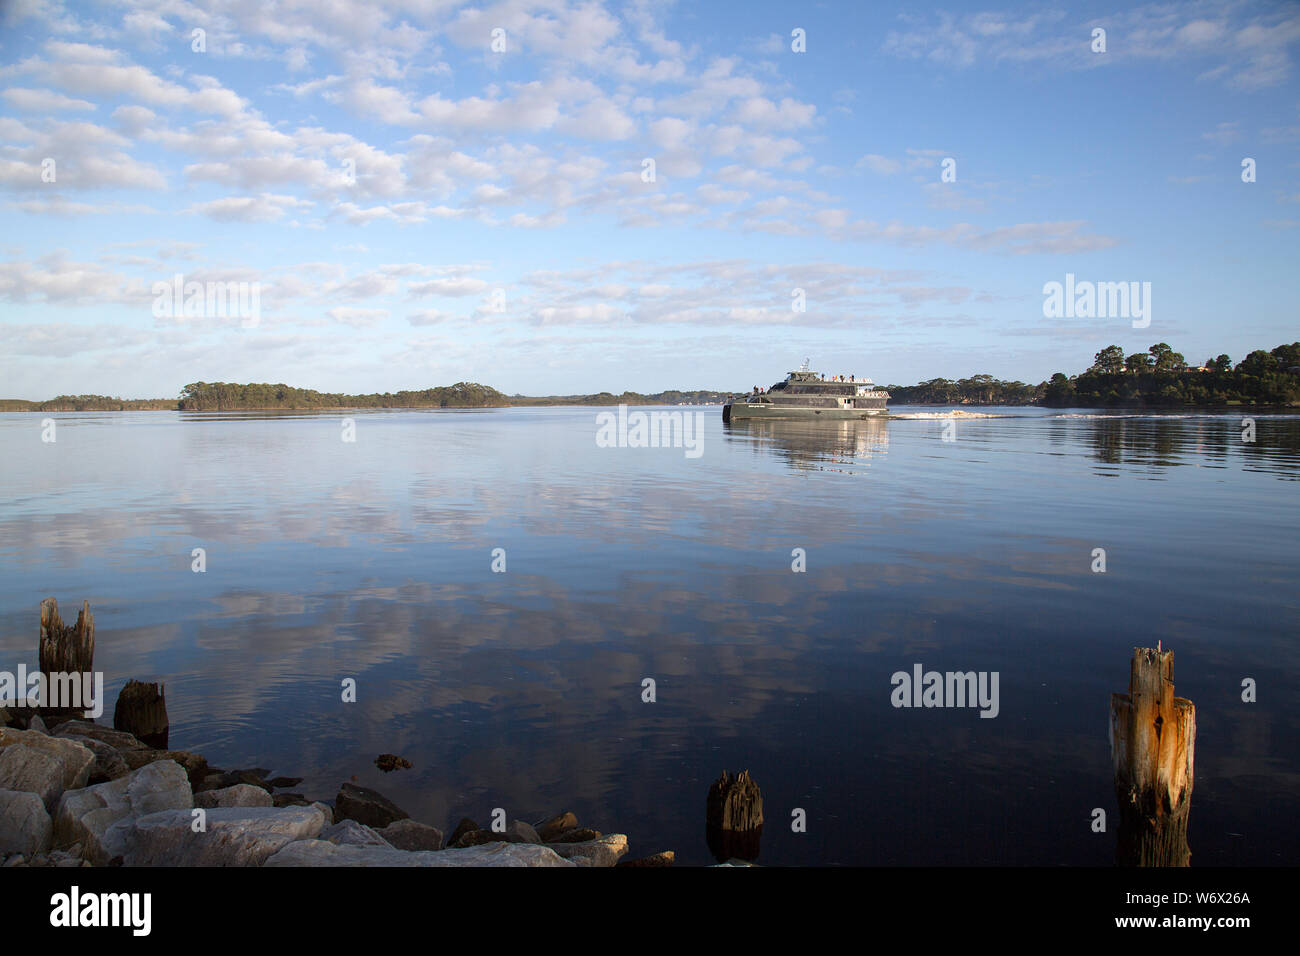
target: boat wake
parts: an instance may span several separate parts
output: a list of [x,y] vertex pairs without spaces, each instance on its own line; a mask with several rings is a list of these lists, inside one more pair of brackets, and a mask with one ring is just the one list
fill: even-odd
[[973,412],[955,409],[943,412],[891,413],[890,417],[896,419],[965,419],[1022,417],[1009,413],[995,413]]

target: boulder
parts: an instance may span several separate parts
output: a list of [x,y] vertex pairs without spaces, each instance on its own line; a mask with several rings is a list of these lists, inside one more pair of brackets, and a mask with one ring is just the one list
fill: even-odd
[[112,828],[120,832],[124,864],[135,866],[256,866],[291,842],[316,838],[325,824],[324,815],[314,808],[231,807],[206,810],[206,826],[203,832],[194,832],[192,811],[186,810],[169,810],[121,821]]
[[480,829],[479,825],[471,819],[466,817],[461,819],[448,838],[445,845],[449,847],[456,845],[461,838],[468,832],[476,831]]
[[379,830],[400,819],[406,819],[410,815],[375,790],[344,782],[336,798],[335,807],[335,823],[345,819],[352,819]]
[[450,845],[449,848],[467,848],[484,845],[493,842],[508,842],[506,834],[484,829],[465,832],[455,843]]
[[47,810],[56,807],[63,788],[64,765],[55,755],[24,744],[17,744],[0,751],[0,789],[25,792],[35,795]]
[[185,769],[192,788],[202,783],[208,772],[208,764],[203,756],[185,751],[167,750],[132,750],[122,754],[130,770],[135,770],[149,763],[164,760],[173,760]]
[[96,784],[119,778],[130,772],[128,765],[117,749],[95,738],[69,734],[62,738],[76,742],[90,750],[95,758],[88,775],[87,784]]
[[131,734],[111,729],[91,721],[69,720],[59,726],[55,736],[60,737],[88,737],[109,745],[120,752],[130,750],[149,750],[145,744]]
[[229,787],[196,792],[194,796],[194,806],[208,809],[217,808],[246,807],[272,807],[272,796],[261,788],[245,784],[237,784]]
[[618,867],[671,867],[675,863],[675,851],[662,851],[662,852],[643,857],[627,860],[622,860],[615,865]]
[[286,777],[283,776],[274,778],[267,782],[269,786],[275,789],[284,789],[296,786],[303,782],[303,778],[295,777]]
[[24,731],[6,727],[0,730],[0,748],[7,749],[17,744],[35,748],[55,757],[62,765],[62,775],[61,790],[73,790],[85,787],[95,759],[94,754],[83,745],[65,738],[53,737],[31,730]]
[[276,793],[272,795],[272,805],[276,807],[299,806],[309,806],[313,803],[305,798],[305,796],[299,793]]
[[473,848],[413,852],[373,846],[339,845],[322,840],[303,840],[290,844],[269,858],[265,865],[269,867],[297,866],[346,867],[564,867],[577,865],[563,859],[545,846],[496,842]]
[[50,733],[45,723],[42,719],[39,714],[33,714],[28,723],[28,730],[47,735]]
[[539,844],[542,842],[536,830],[528,823],[518,820],[512,820],[507,826],[505,835],[507,842]]
[[553,837],[545,842],[549,844],[554,843],[585,842],[598,839],[604,835],[599,831],[589,828],[573,828]]
[[578,820],[575,814],[569,810],[561,814],[554,816],[535,825],[536,830],[542,842],[549,842],[566,831],[577,828]]
[[47,852],[52,844],[52,821],[40,796],[30,792],[0,789],[0,857],[15,853],[30,856],[34,854]]
[[394,822],[378,831],[378,835],[391,845],[399,849],[409,851],[437,851],[443,848],[443,835],[437,828],[408,819],[402,819]]
[[369,827],[348,818],[339,823],[330,825],[321,830],[319,839],[338,845],[381,846],[386,847],[390,845],[381,834]]
[[85,857],[98,866],[123,853],[120,831],[113,830],[119,822],[170,809],[190,810],[194,805],[188,779],[183,768],[172,760],[162,760],[147,765],[113,781],[64,793],[54,816],[54,844],[60,848],[82,843]]
[[610,867],[615,866],[628,849],[628,841],[625,834],[609,834],[591,841],[572,843],[553,843],[547,845],[560,856],[582,866]]

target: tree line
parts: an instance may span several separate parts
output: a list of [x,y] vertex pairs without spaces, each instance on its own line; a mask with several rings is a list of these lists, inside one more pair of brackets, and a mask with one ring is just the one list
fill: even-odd
[[1228,354],[1217,355],[1194,368],[1166,343],[1157,343],[1145,351],[1126,355],[1119,345],[1110,345],[1097,352],[1089,369],[1072,376],[1057,371],[1048,381],[1033,385],[981,375],[954,381],[938,378],[910,386],[887,386],[894,404],[966,404],[1041,405],[1060,407],[1216,405],[1300,405],[1300,341],[1268,350],[1256,350],[1234,365]]

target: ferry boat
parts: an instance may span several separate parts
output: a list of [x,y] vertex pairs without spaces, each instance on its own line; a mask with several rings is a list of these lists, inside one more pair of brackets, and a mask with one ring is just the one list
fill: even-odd
[[830,379],[811,370],[806,359],[799,369],[788,373],[786,379],[765,390],[756,390],[744,396],[732,396],[723,407],[723,422],[746,419],[864,419],[886,415],[889,392],[876,388],[871,379],[859,379],[853,376],[834,376]]

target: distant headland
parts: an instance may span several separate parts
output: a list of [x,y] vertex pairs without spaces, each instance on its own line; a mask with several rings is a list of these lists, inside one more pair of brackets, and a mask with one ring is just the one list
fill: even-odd
[[[911,386],[887,385],[892,404],[1037,405],[1052,407],[1171,406],[1300,405],[1300,341],[1267,351],[1256,350],[1234,365],[1226,353],[1193,368],[1165,342],[1126,356],[1120,346],[1110,345],[1098,352],[1088,370],[1070,377],[1059,371],[1038,385],[1000,380],[984,373],[957,380],[937,378]],[[185,411],[486,408],[524,406],[686,405],[721,404],[733,393],[725,390],[669,390],[653,393],[623,392],[552,396],[507,395],[489,386],[467,382],[418,390],[351,395],[296,388],[284,384],[200,382],[184,386],[178,399],[127,399],[97,395],[61,395],[43,402],[0,398],[0,412],[41,412],[163,410]]]

